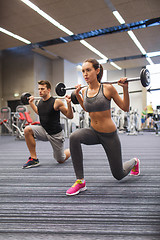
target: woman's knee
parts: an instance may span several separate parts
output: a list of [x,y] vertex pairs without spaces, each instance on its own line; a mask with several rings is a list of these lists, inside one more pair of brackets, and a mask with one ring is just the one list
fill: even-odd
[[115,179],[119,181],[124,178],[124,174],[119,171],[120,172],[115,171],[114,173],[112,170],[112,174]]
[[113,175],[114,178],[119,181],[122,179],[123,179],[124,176],[117,175]]
[[70,136],[70,142],[71,144],[76,142],[79,141],[79,135],[77,131],[73,132]]

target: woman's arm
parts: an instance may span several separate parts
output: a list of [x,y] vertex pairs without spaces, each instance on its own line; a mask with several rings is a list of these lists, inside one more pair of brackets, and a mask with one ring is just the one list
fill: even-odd
[[122,86],[123,88],[123,98],[120,97],[116,89],[112,86],[112,91],[111,96],[117,105],[124,111],[128,112],[129,110],[130,102],[128,90],[128,82],[126,82],[127,78],[122,78],[118,81],[118,85]]
[[[75,86],[76,90],[75,89],[75,94],[79,103],[83,109],[85,111],[86,111],[83,104],[83,99],[79,93],[81,89],[81,85],[80,84]],[[84,93],[85,89],[82,89],[82,95],[84,95]]]

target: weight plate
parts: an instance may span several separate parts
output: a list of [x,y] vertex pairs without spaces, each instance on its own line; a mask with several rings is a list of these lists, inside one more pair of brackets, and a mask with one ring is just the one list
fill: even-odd
[[65,85],[64,83],[58,83],[55,88],[56,94],[59,96],[64,96],[66,94]]
[[71,100],[73,104],[79,104],[79,103],[75,94],[75,92],[74,90],[71,94]]
[[21,101],[23,105],[28,105],[29,104],[29,100],[27,99],[32,95],[30,93],[26,92],[27,93],[23,93],[21,96]]
[[140,78],[142,86],[145,87],[149,86],[150,84],[150,73],[148,69],[142,69],[140,74]]

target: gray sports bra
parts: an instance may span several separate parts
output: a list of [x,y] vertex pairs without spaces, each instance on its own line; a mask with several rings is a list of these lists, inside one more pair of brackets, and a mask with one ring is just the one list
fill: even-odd
[[88,88],[86,90],[84,94],[83,104],[86,111],[89,112],[96,112],[109,110],[110,108],[111,101],[104,96],[103,89],[103,84],[101,84],[98,92],[94,97],[89,97],[87,96]]

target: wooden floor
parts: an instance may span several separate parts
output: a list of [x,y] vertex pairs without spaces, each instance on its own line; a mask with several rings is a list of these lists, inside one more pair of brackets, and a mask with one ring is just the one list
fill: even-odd
[[[138,177],[128,176],[124,179],[120,181],[115,180],[111,174],[106,157],[101,145],[91,146],[83,146],[84,158],[85,177],[87,184],[87,191],[75,196],[70,197],[65,195],[66,190],[74,183],[75,177],[72,165],[71,159],[60,165],[52,158],[52,151],[50,143],[37,141],[37,151],[41,166],[29,169],[21,169],[28,156],[28,151],[24,141],[17,141],[13,136],[0,136],[0,235],[0,239],[28,240],[43,239],[47,240],[54,239],[68,239],[81,240],[95,239],[120,240],[131,239],[156,240],[160,239],[160,138],[153,133],[145,133],[137,136],[128,136],[125,134],[119,134],[121,140],[123,156],[123,162],[136,156],[141,160],[141,175]],[[68,148],[68,138],[65,143]]]

